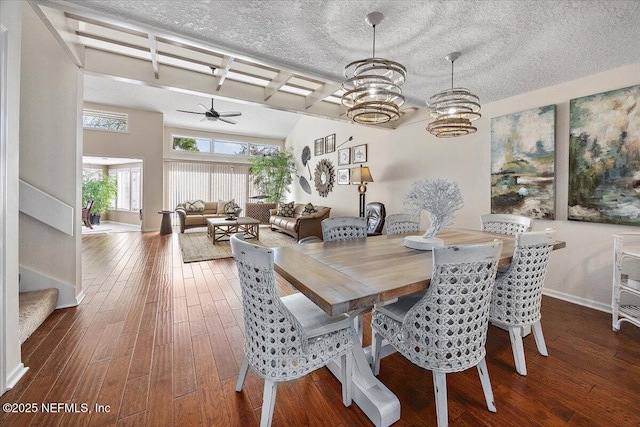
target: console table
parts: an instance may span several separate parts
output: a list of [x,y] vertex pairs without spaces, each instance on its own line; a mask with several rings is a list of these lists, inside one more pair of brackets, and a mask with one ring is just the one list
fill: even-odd
[[270,213],[269,212],[270,209],[276,209],[277,203],[246,203],[246,216],[259,220],[261,224],[269,224]]

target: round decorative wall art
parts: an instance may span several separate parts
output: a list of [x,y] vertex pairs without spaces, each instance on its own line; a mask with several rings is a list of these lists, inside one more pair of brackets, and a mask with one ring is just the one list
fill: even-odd
[[334,167],[331,161],[326,159],[322,159],[317,165],[315,169],[314,177],[315,185],[316,189],[321,197],[327,197],[328,193],[332,191],[334,185],[335,179],[335,174]]

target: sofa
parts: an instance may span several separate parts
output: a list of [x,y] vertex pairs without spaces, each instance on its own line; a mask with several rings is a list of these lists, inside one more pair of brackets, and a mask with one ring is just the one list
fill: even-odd
[[[207,219],[214,218],[225,218],[226,216],[223,211],[223,207],[226,202],[207,202],[199,201],[203,205],[197,204],[193,207],[194,203],[189,202],[185,202],[178,205],[175,210],[178,215],[180,222],[180,232],[183,233],[187,229],[207,226]],[[236,210],[236,216],[240,213]]]
[[298,240],[311,236],[316,236],[322,239],[321,221],[329,217],[331,208],[322,206],[313,206],[315,212],[309,213],[305,213],[305,208],[308,204],[294,204],[293,217],[277,215],[279,209],[270,209],[270,224],[271,230],[278,230],[290,235]]

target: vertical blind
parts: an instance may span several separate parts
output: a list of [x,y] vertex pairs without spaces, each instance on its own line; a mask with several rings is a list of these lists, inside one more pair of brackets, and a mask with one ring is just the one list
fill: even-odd
[[249,173],[249,165],[243,165],[220,163],[167,161],[165,165],[166,184],[165,189],[165,208],[174,209],[179,204],[187,200],[201,200],[209,202],[234,199],[237,204],[246,212],[246,203],[250,197],[258,194],[251,181]]

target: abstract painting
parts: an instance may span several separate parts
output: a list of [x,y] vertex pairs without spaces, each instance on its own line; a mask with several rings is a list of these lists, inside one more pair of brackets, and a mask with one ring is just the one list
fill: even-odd
[[555,105],[550,105],[494,118],[491,122],[491,213],[524,215],[531,218],[546,219],[555,219]]
[[572,99],[570,103],[569,180],[568,205],[568,219],[581,221],[631,225],[640,225],[640,85]]

